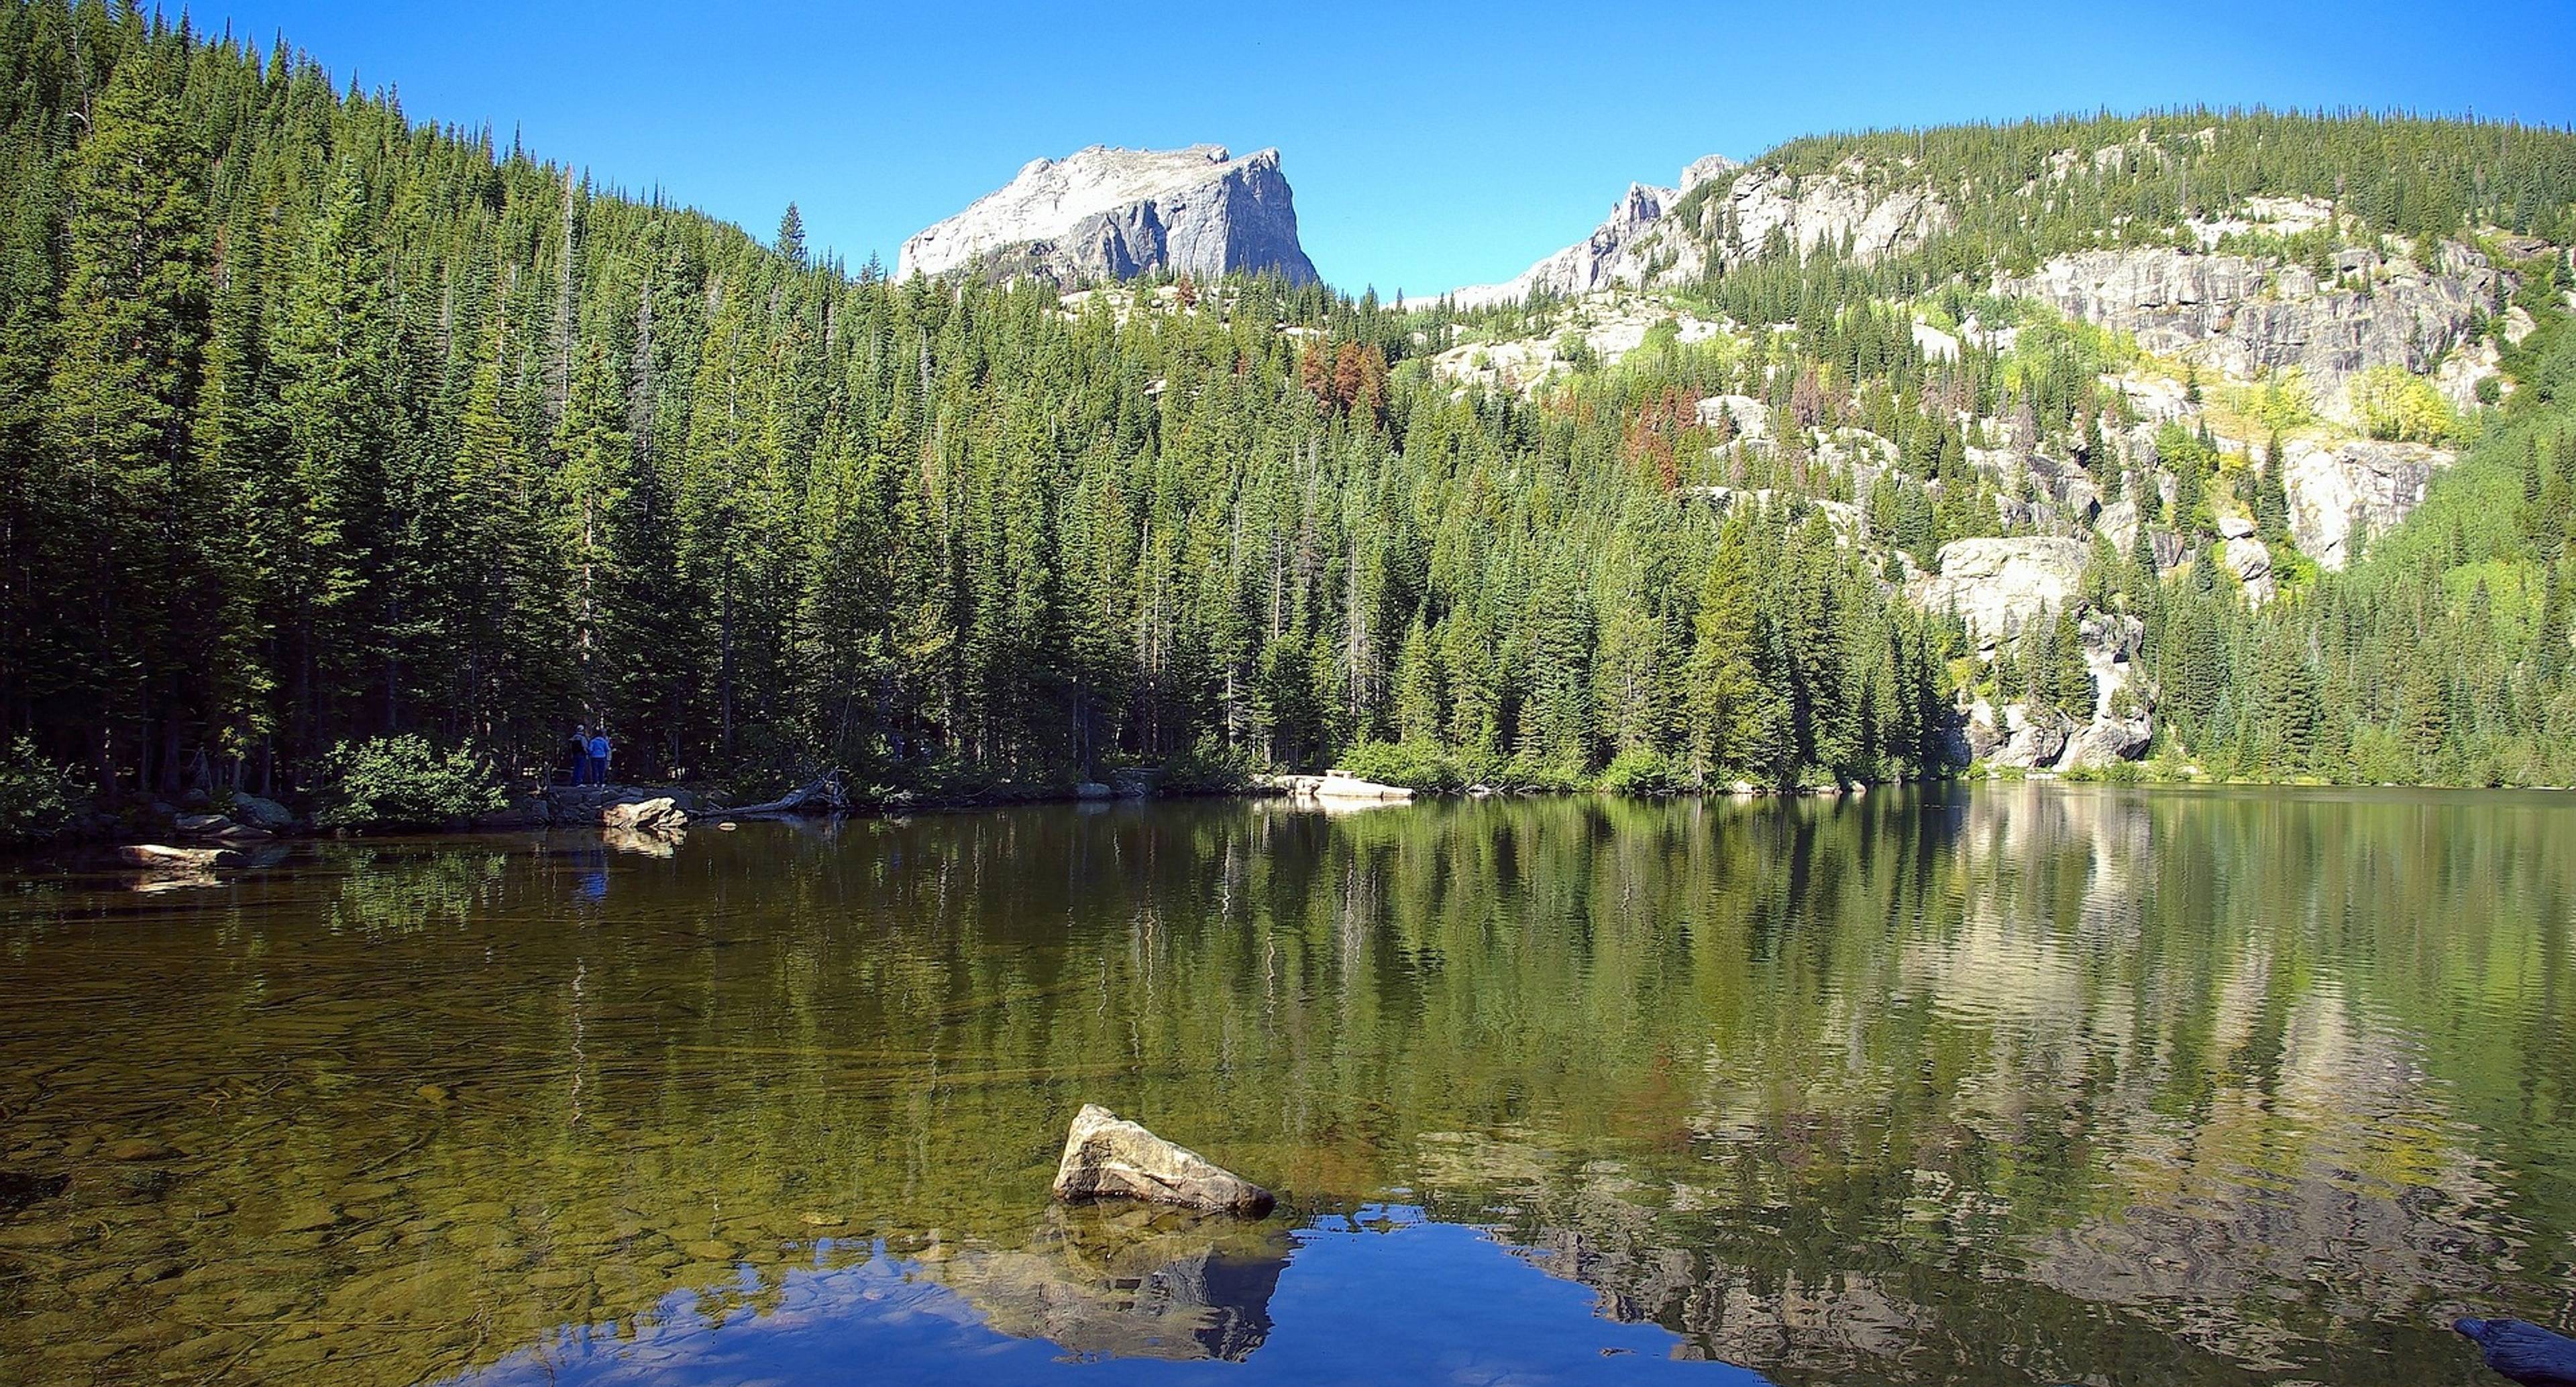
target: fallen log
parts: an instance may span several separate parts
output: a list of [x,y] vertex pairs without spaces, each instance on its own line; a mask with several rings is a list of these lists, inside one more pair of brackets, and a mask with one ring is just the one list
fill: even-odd
[[691,817],[704,819],[725,818],[732,819],[822,813],[842,814],[848,812],[848,803],[840,774],[835,773],[792,791],[778,799],[751,806],[697,811]]

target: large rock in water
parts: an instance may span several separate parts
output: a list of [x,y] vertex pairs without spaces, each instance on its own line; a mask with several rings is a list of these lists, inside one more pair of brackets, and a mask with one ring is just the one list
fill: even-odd
[[1085,1104],[1073,1121],[1052,1189],[1056,1198],[1071,1201],[1104,1198],[1130,1198],[1214,1212],[1229,1212],[1257,1218],[1267,1215],[1276,1201],[1272,1193],[1217,1166],[1196,1153],[1158,1137],[1139,1124],[1121,1119],[1099,1105]]
[[1233,272],[1277,272],[1295,284],[1319,279],[1299,240],[1292,194],[1274,148],[1233,159],[1222,145],[1201,145],[1178,151],[1130,150],[1093,146],[1059,161],[1039,159],[1023,167],[1010,183],[904,242],[897,275],[976,273],[998,280],[1027,276],[1066,287],[1085,282],[1118,281],[1167,270],[1209,279]]

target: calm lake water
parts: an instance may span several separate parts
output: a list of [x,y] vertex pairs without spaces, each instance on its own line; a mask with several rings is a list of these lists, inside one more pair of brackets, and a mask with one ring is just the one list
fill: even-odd
[[[2575,798],[2508,794],[2148,792],[2024,785],[1782,804],[1554,800],[1421,805],[1333,817],[1250,803],[1035,809],[698,833],[656,855],[571,835],[309,845],[268,871],[149,892],[112,877],[35,873],[0,880],[0,1382],[440,1383],[1678,1381],[1699,1384],[2474,1384],[2484,1372],[2444,1324],[2464,1309],[2563,1322],[2576,1308]],[[1283,1192],[1281,1213],[1256,1225],[1047,1200],[1063,1129],[1081,1102],[1098,1101]]]

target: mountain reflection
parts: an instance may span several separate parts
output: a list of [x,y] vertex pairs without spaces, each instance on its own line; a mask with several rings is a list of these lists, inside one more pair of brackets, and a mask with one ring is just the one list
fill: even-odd
[[[2030,785],[1780,804],[1555,800],[1430,804],[1338,818],[1236,804],[1013,811],[691,835],[662,858],[570,838],[313,845],[277,869],[156,896],[81,875],[26,880],[0,903],[0,1381],[419,1381],[495,1370],[565,1342],[671,1348],[673,1296],[720,1346],[851,1280],[988,1337],[885,1340],[925,1377],[1006,1340],[1147,1376],[1225,1360],[1354,1372],[1296,1345],[1383,1310],[1384,1353],[1437,1325],[1503,1375],[1552,1355],[1626,1373],[1597,1336],[1642,1333],[1633,1355],[1741,1363],[1783,1383],[2445,1383],[2477,1380],[2442,1319],[2466,1306],[2546,1318],[2575,1299],[2576,1152],[2563,1137],[2576,810],[2548,795],[2129,793]],[[1286,1217],[1249,1230],[1130,1210],[1050,1211],[1044,1194],[1066,1120],[1101,1101],[1286,1193]],[[1411,1264],[1371,1302],[1332,1269],[1441,1242],[1450,1228],[1491,1228],[1591,1312],[1511,1324],[1405,1281],[1493,1260]],[[1317,1242],[1334,1220],[1395,1196],[1427,1211],[1401,1239]]]

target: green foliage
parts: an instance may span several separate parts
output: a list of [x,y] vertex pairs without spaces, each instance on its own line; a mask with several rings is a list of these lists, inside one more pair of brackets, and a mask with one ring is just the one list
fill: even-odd
[[337,745],[318,764],[315,822],[321,828],[382,829],[444,827],[506,808],[509,798],[489,760],[469,744],[441,751],[421,736],[405,734]]
[[1686,792],[1692,785],[1683,770],[1663,754],[1650,748],[1638,748],[1618,754],[1599,776],[1599,787],[1606,792],[1636,797],[1666,797]]
[[2346,385],[2354,416],[2372,439],[2436,444],[2450,437],[2456,426],[2450,407],[2432,383],[2394,366],[2376,366],[2358,373]]
[[1251,786],[1260,769],[1245,748],[1228,748],[1220,739],[1210,734],[1164,762],[1156,784],[1158,793],[1170,795],[1209,795],[1238,793]]
[[0,845],[43,841],[67,826],[79,798],[80,788],[69,772],[44,758],[30,739],[20,735],[8,743],[5,760],[0,760]]
[[1363,742],[1346,749],[1337,761],[1338,768],[1356,778],[1434,793],[1450,793],[1463,789],[1468,782],[1463,770],[1444,748],[1433,742],[1417,740],[1399,743]]
[[2294,367],[2236,392],[2235,406],[2256,426],[2277,438],[2318,423],[2312,392],[2301,369]]
[[[1577,785],[1624,758],[1660,757],[1690,783],[1846,783],[1936,772],[1949,736],[1958,630],[1897,595],[1891,546],[1932,571],[1945,541],[2005,533],[2009,501],[1970,449],[2021,444],[2079,463],[2118,496],[2115,439],[2134,415],[2099,375],[2132,360],[2131,343],[1988,292],[1996,273],[2069,249],[2162,237],[2218,195],[2333,196],[2366,225],[2420,236],[2479,219],[2548,236],[2564,226],[2576,138],[2507,124],[2166,112],[1796,142],[1772,164],[1955,187],[1957,224],[1918,249],[1863,265],[1834,245],[1734,247],[1695,294],[1710,314],[1781,328],[1686,347],[1668,322],[1611,369],[1584,369],[1538,395],[1451,386],[1423,358],[1463,329],[1485,340],[1574,338],[1577,304],[1411,311],[1260,277],[1067,301],[1048,284],[910,281],[815,259],[792,207],[768,243],[662,201],[621,198],[489,138],[413,125],[390,97],[344,91],[309,60],[46,0],[19,0],[0,76],[0,726],[30,729],[39,753],[94,762],[108,791],[170,793],[202,752],[228,777],[321,765],[323,748],[398,736],[483,745],[508,765],[551,760],[574,721],[618,727],[620,765],[638,775],[778,783],[838,764],[895,794],[1034,793],[1106,764],[1162,764],[1173,787],[1381,756],[1412,777]],[[2539,578],[2555,473],[2544,467],[2491,511],[2450,511],[2459,536],[2403,537],[2390,552],[2442,552],[2413,599],[2466,603],[2442,575],[2504,562],[2485,609],[2500,648],[2469,651],[2446,696],[2446,768],[2478,772],[2506,745],[2547,748],[2563,675],[2537,669],[2511,691],[2512,731],[2461,737],[2550,607]],[[2173,593],[2104,565],[2088,599],[2155,616],[2149,650],[2194,735],[2243,743],[2259,646],[2201,566]],[[2176,429],[2159,446],[2182,480],[2175,526],[2205,536],[2222,467],[2207,438]],[[2551,408],[2558,300],[2540,296],[2500,420]],[[2069,709],[2083,703],[2060,630],[1996,674]],[[1930,360],[1913,337],[1916,319],[2021,328],[2012,348]],[[1752,395],[1772,409],[1778,446],[1755,446],[1697,411],[1717,394]],[[1855,429],[1893,455],[1866,485],[1818,460],[1817,437]],[[2323,703],[2308,762],[2343,755],[2335,671],[2309,656]],[[2314,586],[2356,630],[2391,626],[2359,577]],[[1812,501],[1851,500],[1872,531],[1847,550]],[[1722,202],[1695,188],[1674,223],[1728,236]],[[2055,151],[2116,148],[2034,197]],[[2285,430],[2303,419],[2287,393],[2255,410]]]

